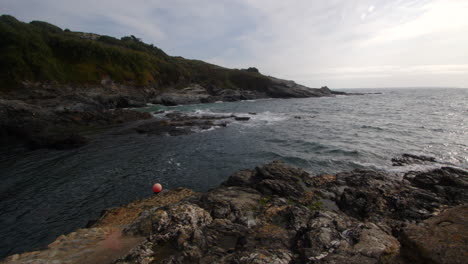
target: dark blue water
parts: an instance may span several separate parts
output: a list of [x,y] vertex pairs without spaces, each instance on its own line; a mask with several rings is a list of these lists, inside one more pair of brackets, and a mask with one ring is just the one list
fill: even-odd
[[[88,220],[97,218],[101,210],[151,195],[151,184],[161,182],[165,188],[186,187],[201,191],[217,186],[235,171],[278,159],[304,168],[312,173],[335,172],[367,167],[398,172],[416,168],[412,167],[391,168],[390,158],[403,153],[423,154],[436,157],[441,163],[436,167],[447,163],[468,169],[468,89],[383,89],[381,95],[341,96],[332,98],[278,99],[187,106],[166,108],[171,111],[185,111],[196,114],[232,113],[245,116],[249,112],[257,112],[249,122],[234,122],[227,127],[180,137],[162,137],[142,135],[115,135],[111,131],[96,137],[91,144],[76,150],[66,151],[41,150],[27,152],[20,148],[1,148],[0,154],[0,257],[23,251],[45,246],[61,234],[70,232],[86,225]],[[160,107],[150,107],[141,111],[153,111]]]

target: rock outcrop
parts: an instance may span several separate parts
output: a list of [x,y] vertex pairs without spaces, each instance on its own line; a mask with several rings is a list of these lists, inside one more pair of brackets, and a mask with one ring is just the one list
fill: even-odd
[[391,159],[393,167],[394,166],[402,166],[416,164],[424,164],[436,162],[436,159],[433,157],[421,155],[417,155],[409,154],[405,153],[398,157],[393,158]]
[[269,81],[267,85],[253,89],[230,89],[220,88],[213,86],[205,87],[195,84],[183,89],[165,91],[151,99],[151,103],[171,106],[188,104],[205,103],[211,103],[219,101],[233,102],[234,101],[268,98],[304,98],[313,97],[334,96],[334,93],[326,87],[318,89],[309,88],[305,86],[297,84],[294,81],[284,80],[272,77],[266,77]]
[[[31,148],[48,148],[65,149],[79,147],[90,141],[82,134],[87,131],[127,122],[148,119],[152,117],[149,113],[138,112],[127,108],[136,107],[142,107],[149,103],[171,106],[188,104],[209,103],[220,101],[234,101],[264,98],[296,98],[326,96],[333,96],[328,88],[316,89],[311,89],[292,82],[269,77],[269,85],[256,89],[243,90],[220,88],[213,86],[205,87],[198,84],[192,84],[182,89],[161,89],[154,87],[139,88],[118,84],[104,79],[101,85],[81,86],[35,83],[24,82],[21,88],[0,95],[0,139],[6,143],[17,140],[24,143]],[[238,120],[247,120],[247,117],[239,117]],[[202,127],[212,126],[217,124],[207,124]]]
[[195,115],[185,114],[181,112],[172,112],[165,114],[162,112],[158,118],[144,121],[128,126],[116,133],[119,134],[127,134],[136,132],[142,134],[163,136],[165,135],[174,136],[178,136],[190,134],[201,131],[206,130],[225,127],[230,123],[234,121],[247,121],[251,118],[247,116],[225,115]]
[[86,131],[111,125],[120,124],[132,121],[152,118],[151,114],[122,109],[107,109],[103,107],[94,107],[82,105],[82,109],[75,109],[73,110],[62,108],[58,105],[53,107],[48,105],[28,103],[20,100],[8,100],[0,99],[0,141],[3,143],[10,143],[15,140],[26,143],[27,146],[33,149],[47,147],[45,148],[65,149],[79,147],[87,143],[88,139],[80,134]]
[[467,246],[468,244],[468,206],[467,204],[449,209],[437,216],[428,219],[417,225],[413,224],[404,230],[402,237],[402,254],[413,263],[448,263],[459,264],[466,263],[468,256]]
[[[161,196],[164,202],[158,203],[141,201],[120,209],[111,209],[93,227],[118,227],[119,241],[140,238],[127,253],[116,256],[111,263],[340,263],[463,263],[466,259],[468,232],[467,219],[467,194],[468,171],[445,167],[427,172],[410,173],[401,179],[386,173],[368,170],[359,170],[331,175],[313,176],[303,170],[289,166],[282,162],[278,161],[250,170],[243,170],[232,175],[220,186],[205,193],[191,193],[183,191],[186,195],[180,195],[181,190],[170,191],[151,198],[155,201]],[[6,263],[14,263],[30,257],[27,253],[7,258]],[[176,195],[177,199],[167,200],[172,195]]]

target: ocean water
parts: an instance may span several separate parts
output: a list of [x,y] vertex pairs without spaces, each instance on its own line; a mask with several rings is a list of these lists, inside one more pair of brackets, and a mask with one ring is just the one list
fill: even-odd
[[[248,122],[239,121],[231,123],[225,128],[219,128],[179,137],[161,137],[135,134],[129,135],[117,135],[111,130],[94,138],[92,143],[79,149],[66,151],[45,150],[27,151],[19,147],[0,147],[0,258],[15,253],[44,247],[58,236],[85,226],[88,220],[97,219],[102,209],[120,205],[152,195],[151,189],[152,183],[159,182],[166,188],[185,187],[200,191],[205,191],[218,185],[233,172],[278,159],[303,168],[313,174],[332,173],[360,168],[380,169],[400,174],[404,171],[450,165],[468,169],[468,89],[393,89],[367,90],[360,91],[383,93],[358,96],[345,96],[299,99],[275,99],[169,107],[151,106],[139,110],[152,112],[157,110],[180,111],[195,115],[233,114],[252,117]],[[433,156],[440,162],[429,166],[392,167],[390,159],[403,153],[421,154]]]

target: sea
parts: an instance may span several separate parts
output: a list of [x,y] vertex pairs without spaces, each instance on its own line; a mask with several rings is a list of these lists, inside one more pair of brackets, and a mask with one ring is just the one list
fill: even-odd
[[[90,144],[77,149],[60,151],[43,149],[30,151],[20,146],[0,146],[0,259],[11,254],[44,248],[60,235],[85,227],[88,221],[99,217],[102,210],[118,206],[152,195],[151,185],[158,182],[166,189],[184,187],[199,191],[206,191],[217,186],[238,170],[252,168],[277,159],[304,169],[314,175],[339,172],[362,168],[388,171],[397,176],[412,170],[426,170],[437,167],[450,166],[468,169],[468,89],[420,88],[401,89],[352,89],[343,91],[354,92],[379,93],[361,95],[295,99],[268,99],[168,107],[151,105],[137,110],[153,113],[164,109],[164,114],[155,114],[156,119],[167,113],[179,111],[191,115],[220,115],[231,114],[250,117],[250,121],[235,121],[222,128],[214,128],[187,135],[174,137],[137,134],[117,135],[112,128],[98,135],[94,135]],[[438,160],[436,164],[392,167],[391,159],[404,153],[432,156]]]

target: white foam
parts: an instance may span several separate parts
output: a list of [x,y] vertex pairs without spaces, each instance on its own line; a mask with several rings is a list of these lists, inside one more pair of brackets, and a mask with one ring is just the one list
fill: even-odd
[[220,127],[218,126],[213,126],[207,129],[202,129],[198,132],[203,132],[201,133],[205,132],[212,131]]
[[195,133],[203,133],[213,131],[222,127],[218,126],[213,126],[207,129],[203,129],[196,127],[191,128],[191,131]]
[[208,109],[203,110],[201,109],[194,109],[196,110],[192,113],[188,113],[189,115],[193,114],[198,115],[209,115],[222,114],[220,113],[215,113]]
[[[237,121],[233,118],[228,121],[239,126],[252,127],[256,126],[269,125],[275,124],[286,120],[292,117],[283,113],[275,113],[268,111],[262,112],[258,112],[255,114],[250,114],[247,112],[214,112],[210,109],[195,109],[190,112],[183,112],[183,114],[190,116],[228,116],[247,117],[251,118],[247,121]],[[153,114],[153,116],[160,117],[176,111],[168,110],[161,114]],[[201,132],[212,131],[218,127],[213,127],[213,128],[201,130],[197,130],[196,132]]]
[[279,113],[273,113],[269,111],[264,112],[258,113],[255,115],[249,115],[251,118],[251,120],[256,121],[265,122],[269,124],[271,123],[275,123],[283,121],[288,119],[289,118],[287,115]]

